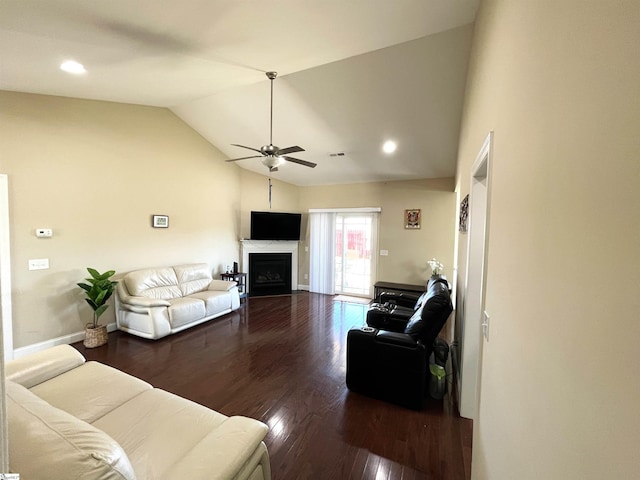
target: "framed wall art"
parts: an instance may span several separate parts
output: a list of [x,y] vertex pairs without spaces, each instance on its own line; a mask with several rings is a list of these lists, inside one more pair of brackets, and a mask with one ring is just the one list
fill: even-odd
[[459,230],[462,233],[466,233],[468,226],[468,207],[469,195],[467,194],[462,201],[460,207]]
[[169,217],[166,215],[152,215],[152,226],[155,228],[168,228],[169,226]]
[[405,210],[404,217],[405,229],[421,229],[421,209],[409,209]]

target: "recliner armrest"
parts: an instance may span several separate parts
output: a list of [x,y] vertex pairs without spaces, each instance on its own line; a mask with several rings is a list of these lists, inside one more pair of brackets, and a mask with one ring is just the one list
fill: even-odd
[[382,292],[379,297],[378,302],[381,303],[393,303],[403,307],[414,308],[417,301],[420,298],[421,294],[400,293],[388,292]]
[[389,331],[383,330],[379,330],[376,336],[376,341],[387,344],[408,347],[415,348],[419,345],[410,335],[403,333]]

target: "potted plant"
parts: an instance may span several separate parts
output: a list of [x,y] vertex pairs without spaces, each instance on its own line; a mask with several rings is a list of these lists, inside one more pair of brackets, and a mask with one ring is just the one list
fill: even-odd
[[85,331],[85,339],[83,343],[87,348],[91,348],[98,347],[107,343],[107,331],[106,326],[97,324],[99,317],[105,312],[108,307],[106,303],[112,295],[117,282],[109,279],[116,273],[112,270],[102,273],[92,268],[86,268],[92,278],[86,278],[87,283],[78,283],[77,285],[85,291],[86,296],[85,300],[90,306],[94,313],[93,318],[93,322],[86,324]]

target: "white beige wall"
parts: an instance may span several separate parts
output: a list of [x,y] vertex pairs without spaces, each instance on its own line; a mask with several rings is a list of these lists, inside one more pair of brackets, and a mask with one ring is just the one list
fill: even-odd
[[[166,109],[5,92],[0,92],[0,127],[2,142],[0,171],[9,177],[13,295],[14,343],[17,348],[81,331],[91,315],[76,284],[85,276],[85,267],[122,272],[137,268],[191,262],[207,262],[214,271],[238,259],[238,238],[240,234],[240,168],[224,163],[222,154]],[[152,229],[151,214],[170,215],[169,229]],[[28,259],[49,258],[49,270],[28,271]],[[34,230],[39,227],[53,228],[54,234],[50,239],[36,239]],[[104,323],[114,322],[114,313],[111,307],[102,318]]]
[[[11,232],[13,292],[14,347],[18,349],[80,332],[91,316],[76,283],[84,278],[87,265],[101,270],[114,269],[120,274],[133,269],[194,261],[206,261],[215,273],[239,258],[239,239],[249,237],[250,210],[269,210],[268,178],[224,162],[222,154],[166,109],[0,91],[0,125],[2,141],[0,172],[8,174]],[[389,256],[380,258],[378,278],[396,282],[423,283],[428,272],[426,261],[435,256],[446,264],[446,272],[451,276],[455,201],[452,179],[301,188],[273,179],[271,211],[303,212],[301,247],[308,245],[308,208],[381,206],[380,248],[389,250]],[[403,211],[410,208],[422,208],[422,230],[403,230]],[[170,215],[169,229],[153,229],[150,222],[151,214]],[[49,258],[50,269],[29,272],[28,259]],[[308,274],[308,255],[300,248],[299,284],[305,284],[304,274]],[[53,239],[36,239],[36,227],[54,229]],[[102,318],[103,323],[114,322],[113,307]]]
[[[342,208],[381,207],[379,230],[379,249],[388,250],[388,256],[378,256],[377,276],[379,280],[404,283],[423,284],[431,273],[426,262],[435,257],[445,265],[445,273],[451,278],[453,265],[455,217],[455,194],[453,190],[453,178],[443,179],[370,183],[300,188],[300,206],[303,211],[316,208]],[[421,209],[422,217],[422,227],[418,230],[404,230],[404,209]],[[301,264],[301,278],[308,273],[308,257],[304,256],[307,262]],[[309,244],[308,231],[307,236],[303,241],[304,246]]]
[[[640,185],[640,64],[638,57],[640,10],[637,0],[613,2],[574,0],[563,1],[483,0],[476,24],[460,143],[457,180],[463,196],[468,192],[470,167],[489,130],[495,130],[486,306],[491,318],[490,341],[484,344],[479,412],[474,428],[472,478],[493,480],[637,478],[640,467],[638,448],[640,444],[640,377],[638,373],[640,288],[640,203],[638,193]],[[465,262],[466,237],[460,237],[460,259]]]

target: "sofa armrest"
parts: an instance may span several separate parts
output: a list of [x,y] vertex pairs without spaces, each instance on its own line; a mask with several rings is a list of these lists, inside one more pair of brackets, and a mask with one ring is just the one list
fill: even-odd
[[7,362],[5,368],[6,378],[27,388],[30,388],[75,368],[85,363],[85,359],[79,351],[68,345],[61,345],[41,351]]
[[153,307],[170,306],[170,302],[166,300],[162,299],[156,299],[145,297],[133,296],[129,296],[125,299],[121,299],[121,305],[125,307],[125,308],[129,308],[133,311],[137,311],[136,306],[138,309],[142,308],[145,313],[147,309]]
[[221,425],[206,436],[196,445],[177,463],[172,466],[164,478],[188,479],[193,480],[234,479],[259,446],[268,431],[267,425],[254,419],[238,416],[233,416],[225,420]]
[[213,279],[209,285],[207,290],[227,291],[236,286],[237,282],[233,281],[229,281],[223,280]]

